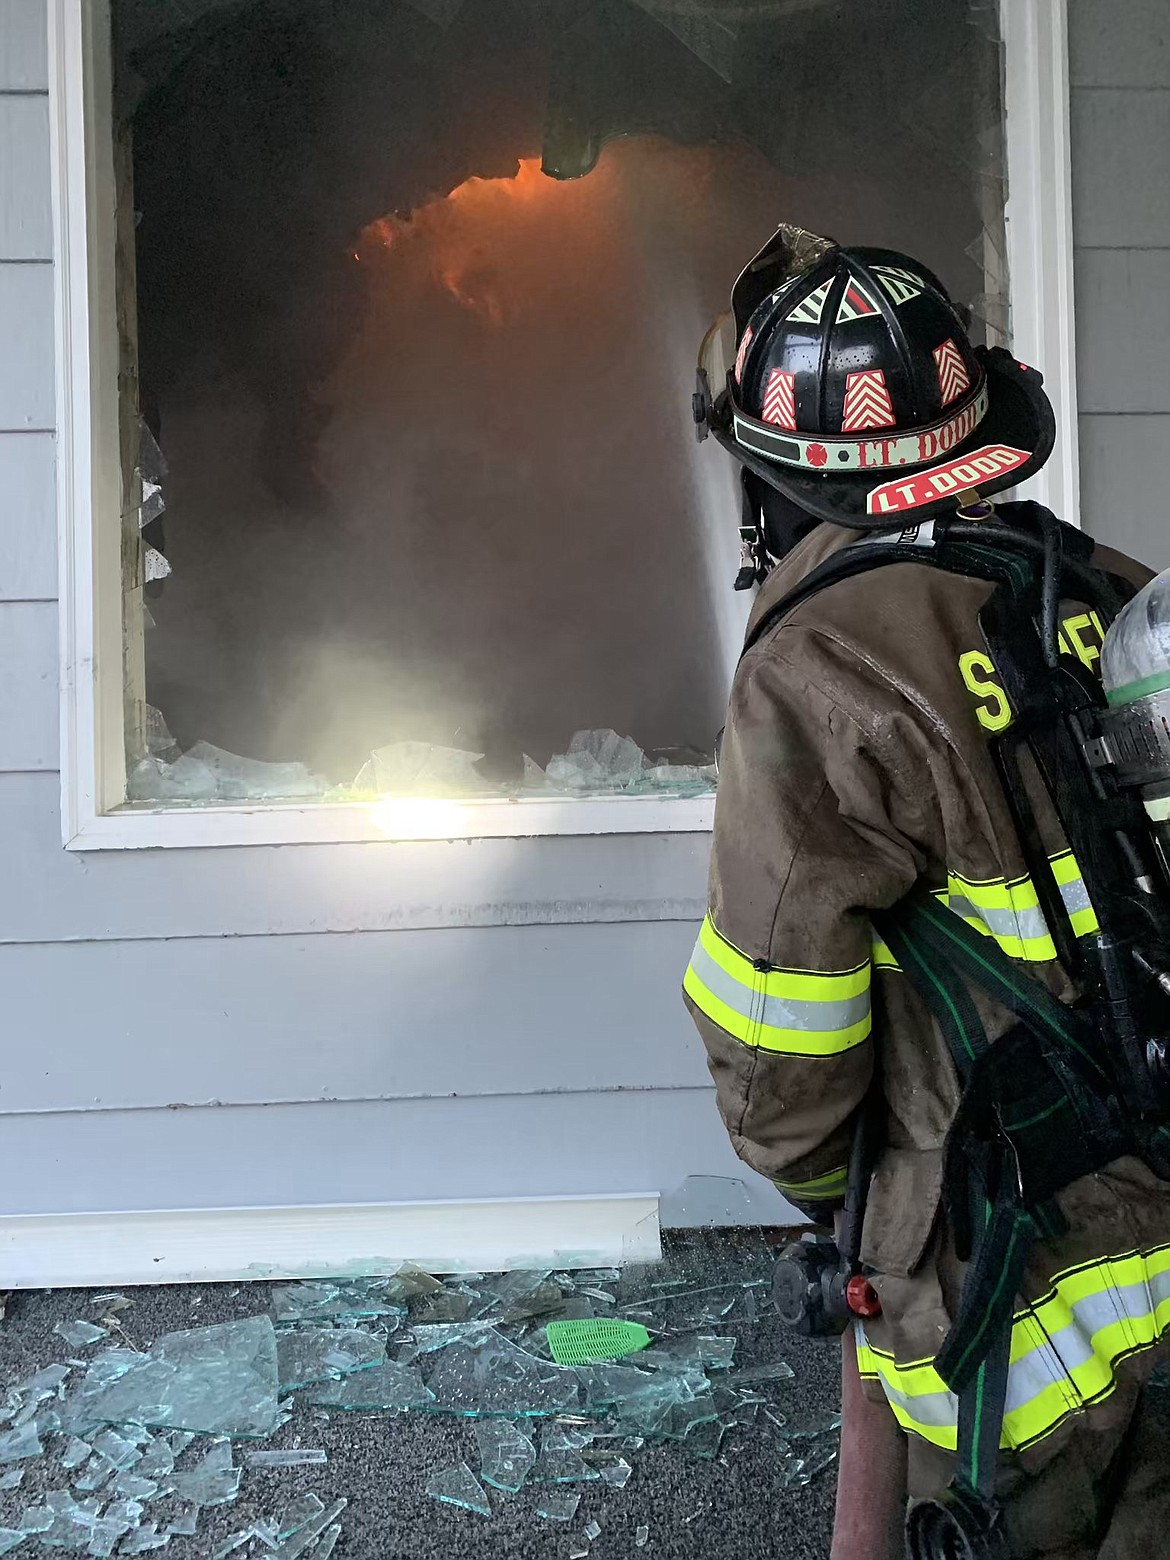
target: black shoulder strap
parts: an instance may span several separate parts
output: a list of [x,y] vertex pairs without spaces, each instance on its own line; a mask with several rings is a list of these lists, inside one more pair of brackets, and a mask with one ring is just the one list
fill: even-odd
[[[1046,541],[1042,531],[1006,525],[996,520],[973,520],[961,515],[956,518],[922,523],[897,532],[883,532],[861,538],[822,563],[782,599],[770,606],[749,629],[740,659],[765,638],[794,610],[835,583],[893,563],[916,563],[961,576],[1006,585],[1016,597],[1041,592]],[[1061,523],[1059,532],[1066,545],[1060,564],[1061,583],[1070,594],[1112,619],[1134,590],[1128,584],[1090,565],[1091,539]],[[1039,506],[1011,505],[1012,510],[1039,510]]]

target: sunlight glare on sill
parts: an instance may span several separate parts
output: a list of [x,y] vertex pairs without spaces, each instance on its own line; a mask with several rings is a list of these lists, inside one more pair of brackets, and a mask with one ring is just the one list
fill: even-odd
[[387,797],[372,805],[370,812],[373,821],[389,838],[404,839],[417,838],[454,837],[468,832],[473,813],[466,804],[449,799],[418,797]]

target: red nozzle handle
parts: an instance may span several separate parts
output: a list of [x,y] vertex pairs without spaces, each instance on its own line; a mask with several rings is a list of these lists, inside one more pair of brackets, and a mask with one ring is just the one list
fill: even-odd
[[845,1300],[850,1312],[862,1318],[872,1318],[881,1314],[881,1304],[878,1294],[866,1278],[858,1273],[847,1280],[845,1288]]

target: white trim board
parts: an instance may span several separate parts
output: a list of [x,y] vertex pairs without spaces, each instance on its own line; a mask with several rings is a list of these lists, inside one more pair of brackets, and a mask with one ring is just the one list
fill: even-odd
[[1069,106],[1067,0],[999,0],[1005,64],[1006,154],[1008,181],[1006,220],[1013,353],[1040,369],[1056,415],[1057,443],[1047,466],[1010,496],[1036,499],[1070,524],[1079,525],[1079,471],[1073,282],[1073,248]]
[[514,1267],[593,1267],[656,1259],[660,1253],[657,1193],[615,1196],[540,1198],[506,1200],[0,1216],[0,1288],[82,1287],[263,1280],[392,1272],[398,1263],[409,1260],[435,1273],[464,1270],[499,1271]]
[[76,850],[145,848],[432,841],[644,833],[710,833],[714,815],[715,795],[684,797],[648,794],[627,796],[463,800],[405,798],[358,804],[263,803],[184,808],[132,806],[87,819],[65,843]]

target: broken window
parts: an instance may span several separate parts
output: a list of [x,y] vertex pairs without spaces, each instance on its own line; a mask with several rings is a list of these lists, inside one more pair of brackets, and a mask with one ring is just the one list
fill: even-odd
[[743,622],[744,599],[731,592],[738,558],[738,488],[730,460],[695,441],[690,406],[697,346],[741,266],[779,222],[919,253],[972,309],[977,338],[1006,329],[999,45],[991,5],[925,8],[901,1],[725,6],[705,0],[222,0],[112,0],[128,803],[132,806],[425,797],[697,796],[714,787],[712,756]]

